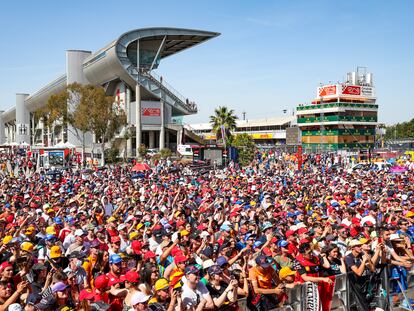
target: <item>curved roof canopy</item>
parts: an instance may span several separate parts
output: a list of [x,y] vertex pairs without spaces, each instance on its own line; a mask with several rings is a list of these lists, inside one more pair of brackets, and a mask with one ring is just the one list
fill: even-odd
[[133,30],[123,34],[117,39],[85,59],[83,67],[87,79],[92,83],[101,84],[111,80],[114,77],[118,77],[131,85],[136,85],[131,76],[133,68],[137,68],[137,47],[139,43],[140,68],[151,69],[157,68],[161,59],[175,54],[206,41],[219,35],[221,33],[189,29],[171,28],[166,28],[146,28]]

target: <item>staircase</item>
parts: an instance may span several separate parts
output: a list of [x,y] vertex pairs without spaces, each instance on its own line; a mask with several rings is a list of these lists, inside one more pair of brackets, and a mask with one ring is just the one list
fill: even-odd
[[177,135],[181,135],[181,137],[179,137],[179,141],[182,142],[182,135],[184,135],[188,137],[196,142],[201,145],[205,145],[206,143],[206,141],[201,137],[196,134],[192,131],[185,128],[183,125],[179,124],[168,124],[167,123],[166,128],[173,130],[177,132]]
[[188,100],[163,79],[154,73],[144,69],[140,69],[139,73],[136,67],[127,56],[126,47],[119,43],[116,52],[119,60],[124,68],[128,73],[137,83],[155,96],[161,99],[164,99],[166,103],[172,106],[176,109],[180,111],[181,114],[185,115],[189,115],[197,113],[197,107],[195,103]]

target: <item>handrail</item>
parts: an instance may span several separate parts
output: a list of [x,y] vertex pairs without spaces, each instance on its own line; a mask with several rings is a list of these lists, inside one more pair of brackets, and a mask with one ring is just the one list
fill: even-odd
[[152,71],[143,71],[144,75],[148,77],[160,85],[165,87],[170,93],[178,99],[184,104],[185,108],[191,111],[197,111],[197,107],[195,103],[191,102],[180,93],[160,76],[154,72]]
[[[336,275],[335,278],[336,279],[333,298],[332,301],[331,310],[345,310],[347,311],[351,309],[351,305],[355,304],[355,301],[351,301],[351,287],[350,287],[348,274],[353,272],[349,272],[344,274]],[[294,289],[287,291],[288,299],[283,306],[270,310],[273,311],[303,310],[302,306],[304,297],[303,292],[305,282]],[[407,272],[408,290],[414,290],[414,266]],[[386,286],[389,285],[389,270],[385,268],[383,277],[379,279],[381,283]],[[247,311],[246,302],[246,298],[244,297],[237,300],[241,311]],[[385,287],[385,292],[387,295],[386,300],[391,301],[390,296],[396,293],[391,292],[389,288]],[[393,306],[388,305],[387,311],[390,310],[394,310]]]

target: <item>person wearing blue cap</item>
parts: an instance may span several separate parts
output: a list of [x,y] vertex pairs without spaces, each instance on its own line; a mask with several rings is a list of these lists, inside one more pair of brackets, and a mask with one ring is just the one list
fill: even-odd
[[[279,306],[282,300],[282,296],[285,292],[284,285],[280,283],[276,271],[272,268],[273,259],[263,254],[261,254],[255,258],[256,265],[249,270],[249,278],[251,282],[253,290],[252,295],[248,301],[248,307],[253,310],[270,310]],[[275,287],[273,284],[279,284]]]
[[183,284],[182,291],[182,308],[185,310],[194,310],[213,309],[215,305],[211,296],[206,286],[200,281],[199,270],[195,265],[191,265],[186,267],[184,272],[187,282]]
[[[122,276],[122,261],[123,263],[122,257],[118,254],[113,254],[109,256],[110,271],[105,275],[109,278],[108,286],[115,290],[116,285],[122,283],[122,278],[125,276]],[[114,310],[122,310],[122,299],[117,295],[122,295],[123,293],[122,291],[111,291],[111,293],[109,296],[109,301]]]
[[289,248],[288,249],[289,243],[285,240],[279,240],[276,245],[280,248],[281,253],[278,255],[274,257],[275,262],[277,263],[280,268],[287,267],[292,268],[293,264],[293,258],[290,253]]

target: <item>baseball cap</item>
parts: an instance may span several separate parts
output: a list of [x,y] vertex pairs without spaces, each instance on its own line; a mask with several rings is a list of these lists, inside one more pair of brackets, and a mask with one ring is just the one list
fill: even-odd
[[88,289],[83,289],[79,294],[79,299],[80,301],[87,300],[92,300],[94,297],[94,292],[93,294],[92,290]]
[[281,269],[279,272],[279,278],[282,280],[288,276],[293,275],[297,274],[296,273],[296,271],[291,270],[291,268],[287,266],[282,268]]
[[216,261],[217,265],[219,265],[221,267],[228,263],[227,259],[225,257],[221,256],[219,257],[218,257]]
[[45,233],[47,234],[51,234],[55,235],[56,233],[55,227],[54,226],[50,226],[46,228]]
[[131,243],[131,247],[135,254],[141,254],[142,244],[140,241],[136,240],[135,240]]
[[116,254],[112,254],[109,258],[109,263],[112,264],[117,264],[122,262],[122,259],[120,255]]
[[208,270],[208,274],[212,276],[213,275],[218,275],[222,273],[223,272],[219,265],[215,265],[211,266]]
[[175,264],[182,263],[182,262],[186,262],[188,259],[187,257],[181,254],[182,255],[178,254],[180,255],[177,255],[174,259]]
[[120,237],[118,236],[112,236],[111,239],[111,243],[116,243],[121,241]]
[[147,251],[144,255],[144,259],[146,260],[151,258],[155,258],[157,256],[154,252],[150,251]]
[[258,256],[255,261],[256,261],[257,264],[263,268],[267,269],[270,265],[271,267],[271,261],[272,261],[271,257],[268,257],[262,254]]
[[95,288],[100,289],[102,289],[108,287],[109,279],[106,275],[99,275],[95,280],[94,285],[95,283]]
[[76,258],[79,259],[85,258],[85,254],[79,251],[75,251],[71,253],[68,257],[70,259]]
[[60,247],[58,246],[52,246],[50,250],[50,258],[54,259],[57,258],[61,257],[62,255],[62,251]]
[[169,288],[169,282],[168,280],[164,278],[161,278],[159,279],[155,282],[154,287],[155,291],[163,290]]
[[52,296],[47,296],[43,298],[42,298],[39,303],[35,305],[36,308],[40,310],[42,310],[53,309],[55,306],[57,302],[55,298]]
[[51,287],[53,293],[65,291],[64,290],[69,286],[67,285],[66,284],[62,282],[59,282],[57,283],[52,286]]
[[362,244],[359,240],[353,239],[355,240],[351,240],[349,244],[349,247],[353,248],[352,247],[363,245]]
[[32,252],[34,248],[34,244],[30,242],[23,242],[21,245],[21,250],[28,252]]
[[279,247],[283,247],[283,248],[288,246],[289,243],[285,240],[280,240],[277,242],[277,246]]
[[207,269],[212,266],[215,265],[214,261],[211,259],[207,259],[209,260],[205,260],[202,265],[202,267],[204,270]]
[[132,306],[134,306],[138,304],[139,303],[143,303],[149,300],[150,296],[151,295],[146,295],[140,291],[136,291],[131,297],[130,301]]
[[139,276],[138,272],[131,270],[125,274],[125,275],[123,279],[131,283],[135,283],[139,282]]
[[24,311],[22,306],[21,305],[17,303],[12,303],[14,304],[9,305],[7,309],[9,311]]
[[76,231],[75,229],[74,235],[80,237],[84,235],[86,233],[81,229],[77,229]]
[[186,267],[184,273],[185,271],[185,275],[192,274],[197,274],[198,276],[199,270],[195,265],[191,265]]
[[4,240],[2,241],[4,245],[8,244],[13,238],[13,236],[6,236],[2,239]]
[[0,264],[0,272],[1,272],[8,267],[12,267],[13,266],[10,262],[6,261]]
[[44,264],[39,263],[35,264],[32,268],[32,270],[37,271],[39,271],[47,269],[47,268]]

